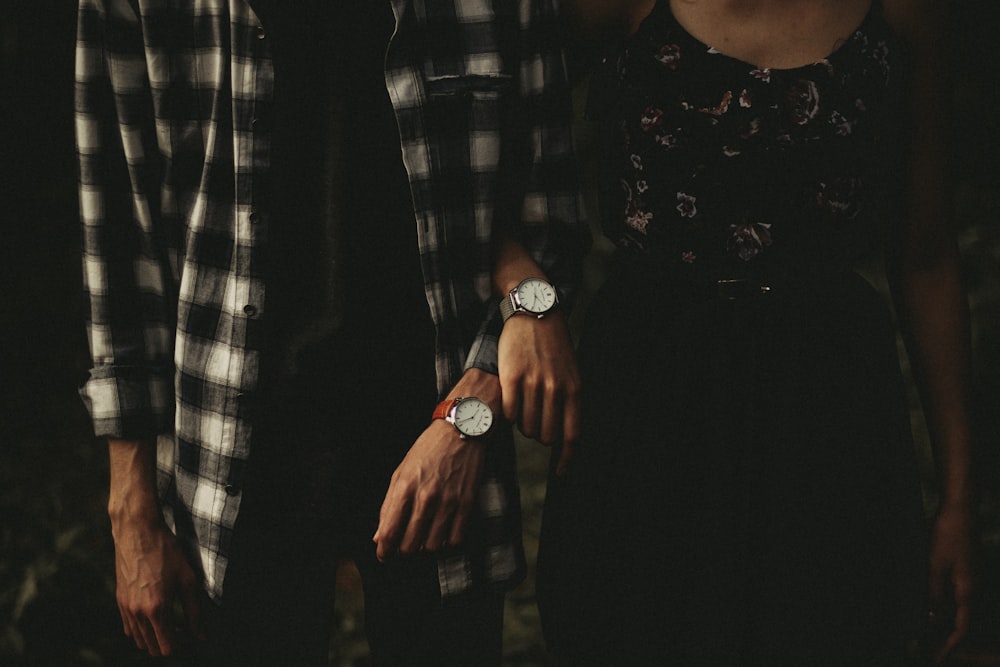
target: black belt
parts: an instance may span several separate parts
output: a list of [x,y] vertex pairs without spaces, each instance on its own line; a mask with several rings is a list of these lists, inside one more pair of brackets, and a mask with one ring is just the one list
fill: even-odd
[[772,287],[758,280],[747,278],[734,278],[730,279],[721,279],[716,281],[716,296],[721,299],[730,301],[748,297],[766,295],[772,291]]

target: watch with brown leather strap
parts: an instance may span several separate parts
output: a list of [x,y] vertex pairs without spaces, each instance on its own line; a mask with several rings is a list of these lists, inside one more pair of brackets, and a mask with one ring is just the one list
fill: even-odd
[[491,409],[487,403],[478,398],[472,397],[460,397],[447,399],[438,404],[433,413],[432,419],[444,419],[455,427],[461,438],[479,438],[485,436],[491,429],[494,417]]

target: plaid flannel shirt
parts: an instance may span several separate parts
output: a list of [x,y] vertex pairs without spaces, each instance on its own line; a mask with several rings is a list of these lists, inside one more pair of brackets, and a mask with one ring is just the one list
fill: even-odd
[[[157,440],[158,483],[166,518],[200,564],[206,590],[215,600],[220,598],[254,426],[245,402],[258,386],[267,282],[261,267],[269,213],[254,197],[268,177],[270,134],[267,121],[274,86],[267,30],[245,0],[80,0],[76,68],[76,120],[85,285],[90,305],[88,330],[94,368],[81,391],[99,436]],[[436,363],[439,389],[443,394],[469,366],[496,372],[497,341],[501,325],[491,285],[491,243],[500,229],[521,240],[566,296],[578,278],[583,232],[577,221],[577,183],[570,136],[568,88],[556,38],[557,18],[553,0],[392,0],[397,26],[386,57],[386,81],[400,129],[402,154],[411,185],[426,296],[437,332]],[[517,486],[512,474],[487,470],[478,500],[487,531],[476,563],[470,552],[440,560],[439,577],[443,597],[465,592],[479,576],[498,585],[517,583],[523,573]]]

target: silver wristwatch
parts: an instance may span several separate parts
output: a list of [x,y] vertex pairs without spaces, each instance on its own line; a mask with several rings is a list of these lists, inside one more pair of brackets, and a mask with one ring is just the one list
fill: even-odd
[[550,283],[540,278],[528,278],[520,282],[518,286],[511,290],[507,296],[502,299],[499,306],[502,317],[505,323],[515,313],[521,312],[541,318],[554,309],[558,303],[556,288]]

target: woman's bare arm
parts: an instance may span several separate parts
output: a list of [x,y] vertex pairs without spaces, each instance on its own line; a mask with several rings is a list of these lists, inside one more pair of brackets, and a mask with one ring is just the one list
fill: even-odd
[[939,660],[951,652],[968,632],[973,579],[971,561],[971,536],[976,494],[973,485],[970,423],[967,409],[970,354],[969,316],[961,280],[948,174],[951,94],[947,39],[949,33],[941,2],[930,0],[885,0],[886,15],[896,31],[910,44],[913,60],[911,100],[912,124],[907,211],[889,256],[896,305],[919,388],[939,474],[940,500],[932,535],[930,562],[931,613],[947,617],[954,613],[953,624],[937,656]]

